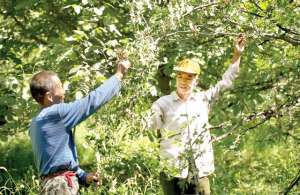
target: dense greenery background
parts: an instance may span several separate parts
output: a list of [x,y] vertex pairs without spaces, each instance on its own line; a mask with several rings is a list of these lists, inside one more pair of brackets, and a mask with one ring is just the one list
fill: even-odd
[[242,31],[247,37],[247,47],[242,58],[240,75],[235,82],[233,89],[222,94],[212,109],[210,120],[213,127],[216,171],[211,177],[211,187],[213,194],[300,194],[299,182],[293,186],[293,181],[299,177],[300,163],[299,99],[300,93],[300,2],[296,0],[267,0],[263,1],[251,0],[234,1],[226,0],[132,0],[128,1],[106,0],[52,0],[0,0],[0,175],[0,194],[37,194],[40,183],[33,162],[32,150],[27,133],[30,120],[40,109],[30,96],[28,83],[32,75],[42,69],[53,70],[59,74],[67,91],[67,101],[82,97],[113,74],[115,65],[123,50],[127,51],[133,65],[123,84],[121,94],[100,110],[92,117],[76,128],[75,133],[82,166],[88,171],[97,170],[102,174],[102,186],[82,189],[82,194],[161,194],[158,179],[160,170],[157,153],[158,143],[155,133],[146,128],[149,107],[153,101],[174,89],[174,76],[171,71],[175,63],[183,57],[195,57],[201,65],[202,72],[199,85],[203,90],[207,89],[218,81],[230,63],[233,39]]

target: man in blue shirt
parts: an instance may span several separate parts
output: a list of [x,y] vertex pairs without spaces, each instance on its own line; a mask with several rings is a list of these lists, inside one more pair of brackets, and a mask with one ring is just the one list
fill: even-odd
[[30,90],[33,98],[39,103],[42,108],[36,117],[32,120],[29,132],[32,144],[35,161],[39,174],[42,180],[42,194],[78,194],[79,188],[79,184],[88,185],[94,182],[98,183],[98,175],[95,173],[87,173],[80,168],[73,136],[72,129],[74,127],[94,113],[104,104],[110,100],[114,96],[118,93],[121,87],[121,80],[130,66],[129,60],[123,60],[118,65],[115,75],[111,77],[100,86],[83,98],[69,103],[64,103],[64,89],[59,78],[55,73],[48,71],[43,71],[34,75],[30,84]]

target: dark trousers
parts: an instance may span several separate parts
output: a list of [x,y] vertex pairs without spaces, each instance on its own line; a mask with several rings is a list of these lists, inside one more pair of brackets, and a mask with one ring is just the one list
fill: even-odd
[[167,195],[194,195],[198,193],[200,195],[210,195],[210,188],[209,181],[208,177],[203,177],[199,179],[198,184],[198,190],[196,184],[188,183],[186,179],[179,178],[175,177],[170,177],[165,174],[166,173],[161,173],[160,176],[160,182],[162,186],[164,194]]

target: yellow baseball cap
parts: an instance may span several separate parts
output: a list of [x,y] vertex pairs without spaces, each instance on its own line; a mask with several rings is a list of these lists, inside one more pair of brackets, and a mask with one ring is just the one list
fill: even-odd
[[179,71],[188,73],[197,74],[197,75],[200,74],[200,67],[198,63],[193,60],[189,59],[183,59],[185,60],[181,60],[174,68],[175,71]]

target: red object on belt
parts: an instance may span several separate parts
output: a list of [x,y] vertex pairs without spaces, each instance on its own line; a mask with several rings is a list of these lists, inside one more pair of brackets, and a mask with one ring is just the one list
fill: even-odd
[[74,186],[74,184],[72,178],[74,176],[76,176],[76,173],[72,171],[64,171],[56,173],[55,173],[48,176],[46,176],[42,179],[51,179],[58,176],[64,176],[67,182],[69,187],[73,188]]

